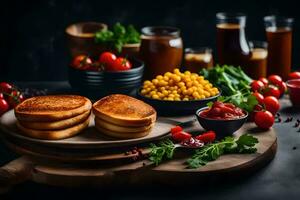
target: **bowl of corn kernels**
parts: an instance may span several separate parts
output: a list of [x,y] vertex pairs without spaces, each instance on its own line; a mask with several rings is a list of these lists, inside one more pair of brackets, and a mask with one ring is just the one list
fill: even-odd
[[194,114],[196,110],[206,106],[208,102],[217,100],[218,96],[220,96],[221,92],[218,88],[214,87],[209,81],[204,79],[204,77],[198,74],[189,72],[189,71],[182,72],[178,69],[174,69],[174,72],[166,72],[165,74],[156,76],[156,78],[149,80],[144,81],[143,85],[138,91],[137,97],[153,106],[157,111],[161,115],[175,115],[190,114]]

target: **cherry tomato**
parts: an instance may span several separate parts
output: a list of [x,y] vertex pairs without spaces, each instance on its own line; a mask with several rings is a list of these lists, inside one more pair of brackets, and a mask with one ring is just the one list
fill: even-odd
[[260,80],[258,81],[260,81],[266,86],[267,86],[269,82],[267,78],[262,77],[258,79]]
[[9,110],[9,105],[5,99],[0,99],[0,116],[5,113],[5,112]]
[[172,139],[178,142],[183,142],[181,141],[189,140],[192,136],[191,134],[183,131],[179,131],[181,132],[177,132],[170,134],[172,135]]
[[251,84],[251,87],[252,91],[259,91],[263,89],[264,87],[264,86],[263,82],[262,82],[258,80],[254,80]]
[[279,85],[282,81],[282,78],[280,76],[276,75],[270,75],[268,78],[269,82],[275,85]]
[[254,121],[257,126],[262,129],[269,129],[273,125],[275,120],[274,117],[271,112],[267,111],[260,111],[255,114],[255,116]]
[[213,131],[210,131],[206,132],[202,134],[195,137],[197,139],[205,143],[213,142],[216,138],[216,133]]
[[0,99],[4,99],[4,97],[3,93],[0,93]]
[[10,84],[6,82],[1,82],[0,85],[0,92],[6,94],[10,94],[13,89],[13,86]]
[[87,57],[89,56],[83,55],[79,55],[75,57],[72,62],[72,67],[77,68],[75,69],[85,70],[89,69],[89,68],[92,64],[93,63],[91,59],[92,58]]
[[131,69],[131,64],[127,59],[122,57],[118,57],[112,64],[112,66],[108,66],[108,71],[122,71]]
[[16,91],[12,91],[9,96],[8,95],[7,101],[10,107],[13,108],[17,105],[23,101],[24,101],[24,97],[20,92],[15,90]]
[[252,95],[256,97],[256,101],[257,100],[259,104],[263,104],[264,98],[264,96],[260,93],[256,91],[256,93],[255,91]]
[[265,97],[269,96],[273,96],[277,98],[278,100],[281,94],[280,90],[275,86],[271,85],[269,85],[264,91],[264,95]]
[[263,102],[265,106],[266,110],[270,111],[272,114],[276,114],[280,108],[280,105],[278,99],[276,99],[276,98],[272,96],[267,96],[269,97],[265,97]]
[[280,96],[283,96],[287,90],[287,86],[285,82],[281,82],[278,86],[277,84],[279,91],[280,89]]
[[110,52],[103,52],[100,56],[98,60],[102,65],[103,63],[105,68],[106,66],[108,69],[109,71],[109,69],[113,64],[116,59],[117,59],[116,55]]
[[178,132],[183,131],[183,128],[179,126],[174,126],[176,127],[171,128],[171,132],[172,134]]
[[294,71],[296,72],[291,72],[289,75],[289,80],[294,79],[300,79],[300,72],[298,71]]

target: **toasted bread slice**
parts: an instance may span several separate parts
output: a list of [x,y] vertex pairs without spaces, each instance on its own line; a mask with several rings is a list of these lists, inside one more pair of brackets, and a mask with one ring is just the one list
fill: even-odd
[[90,117],[88,117],[85,121],[72,127],[66,129],[56,130],[36,130],[27,128],[23,126],[18,122],[17,121],[17,126],[21,131],[24,135],[34,138],[40,139],[51,140],[56,140],[68,138],[73,136],[79,133],[88,126],[90,121]]
[[49,122],[36,122],[20,121],[19,119],[19,122],[23,127],[36,130],[56,130],[65,129],[73,126],[83,122],[84,121],[90,116],[90,111],[89,111],[84,112],[84,113],[71,118],[65,119],[59,121]]
[[148,126],[156,121],[156,113],[155,109],[151,106],[139,100],[129,96],[120,94],[114,94],[105,97],[93,104],[93,111],[96,117],[104,120],[113,124],[121,126],[126,126],[135,127]]
[[48,96],[43,96],[33,97],[26,100],[16,106],[15,111],[15,115],[18,120],[22,121],[45,122],[57,121],[74,117],[90,110],[92,105],[90,100],[84,97],[75,95],[50,95]]
[[105,121],[96,117],[95,118],[95,126],[99,126],[105,128],[105,129],[117,132],[124,133],[128,133],[128,132],[132,133],[136,133],[146,131],[151,128],[152,128],[154,124],[146,125],[148,126],[135,127],[131,127],[119,126]]
[[122,132],[118,132],[109,130],[102,127],[98,125],[94,127],[101,133],[114,138],[127,139],[131,139],[144,137],[148,135],[150,133],[151,129],[145,130],[147,131],[137,132],[133,132],[135,133],[129,132],[128,133]]

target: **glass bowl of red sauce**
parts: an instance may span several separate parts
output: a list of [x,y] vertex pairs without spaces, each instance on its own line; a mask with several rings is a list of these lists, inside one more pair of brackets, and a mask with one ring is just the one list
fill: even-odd
[[218,138],[222,138],[223,137],[232,135],[235,132],[242,127],[242,125],[246,122],[248,115],[248,113],[240,108],[230,103],[225,103],[217,101],[216,100],[211,107],[205,107],[198,110],[197,110],[196,114],[198,121],[203,128],[207,130],[212,130],[216,132]]
[[286,82],[288,89],[290,100],[292,102],[293,106],[298,107],[300,107],[300,79],[294,79],[290,80]]

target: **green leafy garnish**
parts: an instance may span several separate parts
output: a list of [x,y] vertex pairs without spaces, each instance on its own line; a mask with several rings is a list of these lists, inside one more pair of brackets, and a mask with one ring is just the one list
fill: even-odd
[[[232,137],[227,137],[222,140],[218,142],[208,144],[196,150],[193,156],[189,159],[187,161],[188,168],[197,168],[201,166],[205,165],[209,162],[215,160],[224,154],[239,154],[254,153],[258,150],[254,147],[258,143],[258,139],[249,134],[245,134],[236,139]],[[153,162],[155,165],[159,165],[163,160],[168,159],[172,159],[176,148],[175,144],[171,140],[167,139],[167,140],[161,142],[157,145],[153,144],[149,144],[151,149],[149,156],[149,160]]]
[[207,79],[215,86],[221,89],[223,95],[219,97],[218,100],[224,102],[230,102],[246,111],[251,112],[258,103],[256,99],[252,94],[250,84],[253,80],[248,76],[246,75],[240,67],[228,66],[227,65],[221,66],[217,65],[216,67],[208,69],[202,69],[199,73]]
[[149,156],[149,160],[156,164],[157,165],[162,162],[162,161],[164,158],[171,159],[173,156],[175,148],[176,148],[174,144],[171,140],[168,139],[159,143],[159,146],[156,145],[151,143],[150,145],[151,149]]
[[95,42],[97,43],[101,43],[107,45],[108,47],[118,51],[119,52],[121,52],[122,48],[125,44],[131,44],[140,43],[140,33],[135,29],[133,25],[129,25],[126,27],[119,23],[117,23],[113,26],[113,30],[101,30],[95,33]]
[[232,137],[227,137],[222,140],[222,141],[209,144],[200,149],[196,150],[194,155],[189,159],[187,161],[188,167],[191,168],[197,168],[201,166],[206,165],[209,161],[213,161],[220,157],[220,156],[224,154],[243,153],[254,153],[258,150],[254,147],[258,142],[257,138],[254,137],[248,134],[246,134],[241,136],[236,140]]

